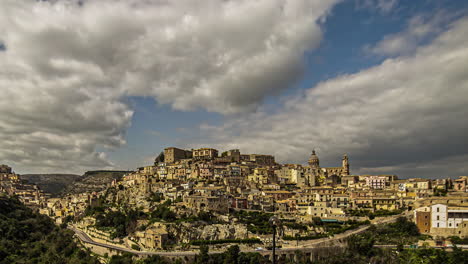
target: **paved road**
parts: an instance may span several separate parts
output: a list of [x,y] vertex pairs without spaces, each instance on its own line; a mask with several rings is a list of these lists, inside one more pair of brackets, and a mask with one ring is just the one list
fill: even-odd
[[68,228],[72,230],[72,232],[73,230],[80,240],[86,243],[103,247],[120,251],[128,252],[130,253],[137,254],[141,252],[133,250],[132,250],[125,247],[119,247],[114,245],[106,244],[99,242],[95,241],[84,232],[78,229],[73,227],[70,227]]
[[[331,242],[341,240],[346,238],[352,235],[360,233],[365,231],[371,226],[369,225],[365,225],[367,226],[362,226],[356,229],[350,230],[340,234],[338,234],[330,238],[323,238],[310,241],[302,242],[299,243],[299,247],[296,247],[296,249],[307,247],[312,247],[317,245],[318,244],[326,242]],[[403,215],[397,215],[390,217],[381,219],[377,219],[372,223],[375,224],[384,224],[396,221],[397,217],[405,216]]]
[[[82,241],[86,243],[111,249],[119,251],[131,253],[136,255],[145,256],[151,255],[172,256],[193,256],[198,254],[198,251],[174,251],[162,252],[142,251],[138,251],[127,248],[103,243],[95,241],[84,232],[78,229],[73,227],[69,227],[78,237]],[[305,250],[310,249],[317,248],[317,245],[326,242],[332,242],[343,239],[347,237],[355,234],[360,233],[368,229],[371,225],[368,225],[357,228],[359,229],[350,230],[344,233],[336,235],[331,238],[323,238],[305,242],[302,242],[299,246],[295,246],[279,248],[275,251],[279,252],[289,252],[299,250]],[[381,221],[379,221],[379,224],[388,223],[396,220],[401,214],[393,217],[384,219]],[[211,254],[223,253],[223,251],[210,251],[210,255]],[[249,250],[244,250],[241,252],[261,252],[263,251]],[[295,243],[292,240],[291,243]]]

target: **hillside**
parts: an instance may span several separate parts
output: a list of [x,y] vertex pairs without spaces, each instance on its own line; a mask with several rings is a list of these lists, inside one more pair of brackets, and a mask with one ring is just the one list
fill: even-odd
[[60,194],[74,194],[86,192],[100,191],[106,188],[106,186],[112,182],[113,180],[117,180],[121,179],[123,175],[129,173],[129,171],[120,171],[102,170],[97,171],[90,171],[86,172],[83,176],[78,178],[72,183],[66,186],[66,188]]
[[39,263],[98,264],[97,259],[91,256],[86,251],[79,249],[77,244],[74,240],[72,231],[57,226],[46,216],[35,213],[15,199],[10,198],[0,194],[0,264]]
[[82,176],[73,174],[24,174],[20,176],[22,179],[34,184],[38,185],[42,190],[53,195],[54,196],[58,194],[66,188],[66,186],[75,181]]

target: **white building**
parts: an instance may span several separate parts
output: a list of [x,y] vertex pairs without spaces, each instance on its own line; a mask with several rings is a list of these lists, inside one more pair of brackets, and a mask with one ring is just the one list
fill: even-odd
[[442,204],[436,204],[431,206],[431,229],[430,234],[433,235],[446,237],[453,236],[468,237],[468,207],[463,207],[449,206]]
[[446,228],[447,226],[447,206],[442,204],[431,205],[431,227],[436,228]]

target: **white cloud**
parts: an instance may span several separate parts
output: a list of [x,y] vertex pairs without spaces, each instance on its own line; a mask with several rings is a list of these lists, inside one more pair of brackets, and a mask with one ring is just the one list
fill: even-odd
[[151,96],[160,103],[169,104],[176,109],[187,110],[201,108],[222,113],[234,113],[255,109],[264,97],[287,87],[299,77],[302,71],[302,56],[304,51],[316,47],[321,39],[321,30],[316,21],[324,17],[335,1],[288,0],[230,1],[214,0],[200,1],[180,0],[176,1],[144,0],[119,1],[103,0],[90,1],[64,0],[58,1],[4,0],[0,4],[0,32],[7,51],[0,51],[0,85],[2,92],[0,99],[0,140],[4,143],[0,152],[0,160],[23,169],[49,171],[58,169],[71,171],[112,165],[105,156],[96,150],[105,147],[115,148],[125,143],[125,132],[131,121],[132,109],[121,101],[126,96]]
[[[364,173],[363,168],[384,173],[400,173],[404,176],[452,176],[460,171],[449,166],[455,164],[460,165],[459,158],[468,155],[468,123],[466,119],[468,113],[468,17],[464,17],[452,25],[428,46],[419,47],[412,56],[402,56],[384,61],[381,65],[353,74],[345,75],[323,82],[292,99],[287,99],[281,110],[274,114],[258,113],[230,121],[222,126],[201,128],[207,133],[212,132],[210,140],[215,139],[219,148],[239,148],[246,152],[274,153],[280,161],[304,163],[313,148],[317,148],[324,165],[339,165],[341,155],[348,151],[354,172]],[[440,161],[432,170],[408,170],[408,166],[427,167],[440,160],[458,161],[447,163],[445,167]],[[421,173],[416,175],[409,173]]]
[[428,40],[428,38],[434,37],[442,31],[447,29],[451,21],[455,19],[459,14],[458,12],[452,13],[448,13],[445,11],[439,11],[438,13],[432,14],[419,15],[414,17],[409,20],[404,31],[385,36],[381,41],[372,46],[365,47],[366,52],[376,55],[385,56],[408,55],[415,51],[420,44]]
[[397,6],[398,4],[398,0],[356,0],[355,4],[356,4],[357,9],[365,9],[374,10],[382,14],[387,14],[394,10]]

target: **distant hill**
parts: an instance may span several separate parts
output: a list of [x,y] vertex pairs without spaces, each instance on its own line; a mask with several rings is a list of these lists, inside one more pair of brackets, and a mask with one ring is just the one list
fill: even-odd
[[86,192],[100,191],[106,188],[108,184],[109,184],[114,180],[120,180],[123,176],[131,171],[124,171],[102,170],[96,171],[88,171],[82,176],[76,179],[73,183],[66,186],[60,194],[74,194]]
[[40,189],[55,196],[65,189],[66,186],[69,185],[81,177],[81,175],[71,174],[24,174],[20,175],[21,179],[26,180],[31,183],[38,185]]

